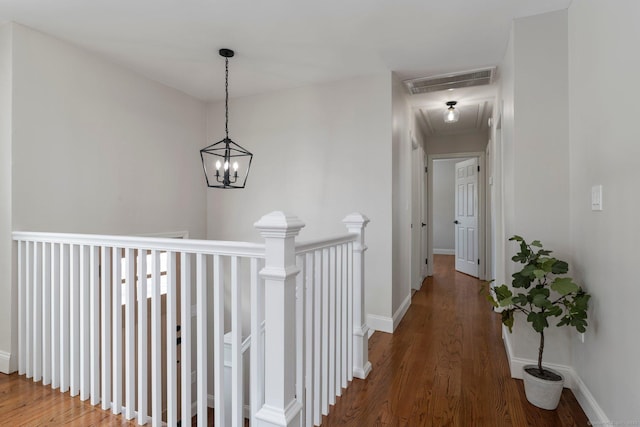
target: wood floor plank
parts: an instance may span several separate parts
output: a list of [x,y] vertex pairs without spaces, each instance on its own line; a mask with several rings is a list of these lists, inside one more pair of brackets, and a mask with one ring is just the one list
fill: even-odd
[[522,381],[511,378],[501,335],[501,321],[480,293],[478,280],[454,271],[453,256],[436,256],[434,276],[425,280],[422,289],[413,295],[411,307],[393,335],[376,332],[369,341],[370,357],[373,369],[366,381],[355,379],[331,409],[329,416],[323,418],[323,426],[462,426],[519,426],[553,427],[568,426],[588,426],[588,420],[570,390],[564,389],[560,407],[555,411],[547,411],[534,407],[526,401]]

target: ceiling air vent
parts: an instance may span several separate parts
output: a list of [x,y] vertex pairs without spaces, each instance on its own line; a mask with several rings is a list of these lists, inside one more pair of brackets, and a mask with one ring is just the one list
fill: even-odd
[[420,78],[403,81],[412,95],[457,88],[461,88],[492,84],[496,67],[472,70],[460,73]]

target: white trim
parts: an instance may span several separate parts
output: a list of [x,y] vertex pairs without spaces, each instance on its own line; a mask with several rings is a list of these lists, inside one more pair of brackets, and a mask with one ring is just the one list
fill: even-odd
[[371,314],[367,314],[367,325],[370,329],[370,331],[379,331],[389,333],[393,333],[393,319],[389,317],[380,316]]
[[393,333],[406,313],[411,303],[411,294],[409,294],[402,303],[398,309],[397,309],[392,318],[371,314],[367,314],[367,325],[370,329],[369,336],[370,337],[374,330],[389,333]]
[[403,318],[409,308],[411,304],[411,293],[409,293],[409,294],[402,303],[396,312],[394,313],[392,321],[393,321],[393,331],[396,331],[395,330]]
[[9,374],[12,373],[11,366],[11,353],[0,351],[0,372],[5,374]]
[[455,249],[442,249],[434,248],[433,250],[433,254],[444,255],[455,255]]
[[572,369],[574,376],[574,385],[572,389],[573,393],[592,425],[612,425],[612,423],[599,405],[596,400],[578,374]]
[[[548,367],[562,374],[565,379],[565,387],[571,389],[575,397],[592,425],[610,425],[611,422],[592,394],[573,367],[564,365],[545,363],[544,366]],[[513,356],[512,347],[510,342],[509,333],[503,325],[503,339],[511,373],[512,378],[522,379],[522,373],[525,365],[537,364],[537,361]]]

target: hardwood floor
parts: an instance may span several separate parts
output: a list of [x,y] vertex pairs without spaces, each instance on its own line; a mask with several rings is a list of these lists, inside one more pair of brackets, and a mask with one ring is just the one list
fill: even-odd
[[500,319],[491,309],[489,304],[479,292],[479,281],[471,277],[454,271],[453,256],[436,256],[434,276],[425,280],[422,289],[413,296],[410,308],[394,334],[374,333],[369,342],[369,358],[374,368],[366,381],[354,380],[324,420],[323,426],[537,426],[588,426],[588,420],[569,389],[564,390],[559,408],[555,412],[538,409],[526,401],[522,381],[511,379],[501,335]]
[[[558,411],[546,411],[530,405],[525,399],[522,381],[511,379],[501,336],[500,320],[480,294],[477,280],[454,271],[452,256],[436,256],[435,276],[426,280],[421,290],[414,295],[410,309],[394,334],[375,333],[369,341],[370,357],[373,369],[367,380],[354,380],[323,421],[323,426],[434,426],[489,427],[508,426],[588,426],[588,420],[570,391],[565,388]],[[0,374],[0,425],[21,426],[67,425],[88,426],[124,426],[136,424],[55,390],[14,374],[9,376]]]

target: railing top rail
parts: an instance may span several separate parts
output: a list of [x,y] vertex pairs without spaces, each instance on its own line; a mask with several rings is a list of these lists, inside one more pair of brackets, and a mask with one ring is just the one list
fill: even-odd
[[108,235],[82,234],[39,232],[13,231],[13,240],[24,241],[100,246],[149,250],[160,250],[176,252],[185,252],[215,255],[236,256],[256,258],[264,258],[265,245],[261,243],[187,239]]
[[298,255],[310,252],[317,250],[331,247],[346,243],[355,242],[358,236],[357,234],[353,233],[335,237],[319,239],[311,241],[306,242],[296,243],[296,254]]

